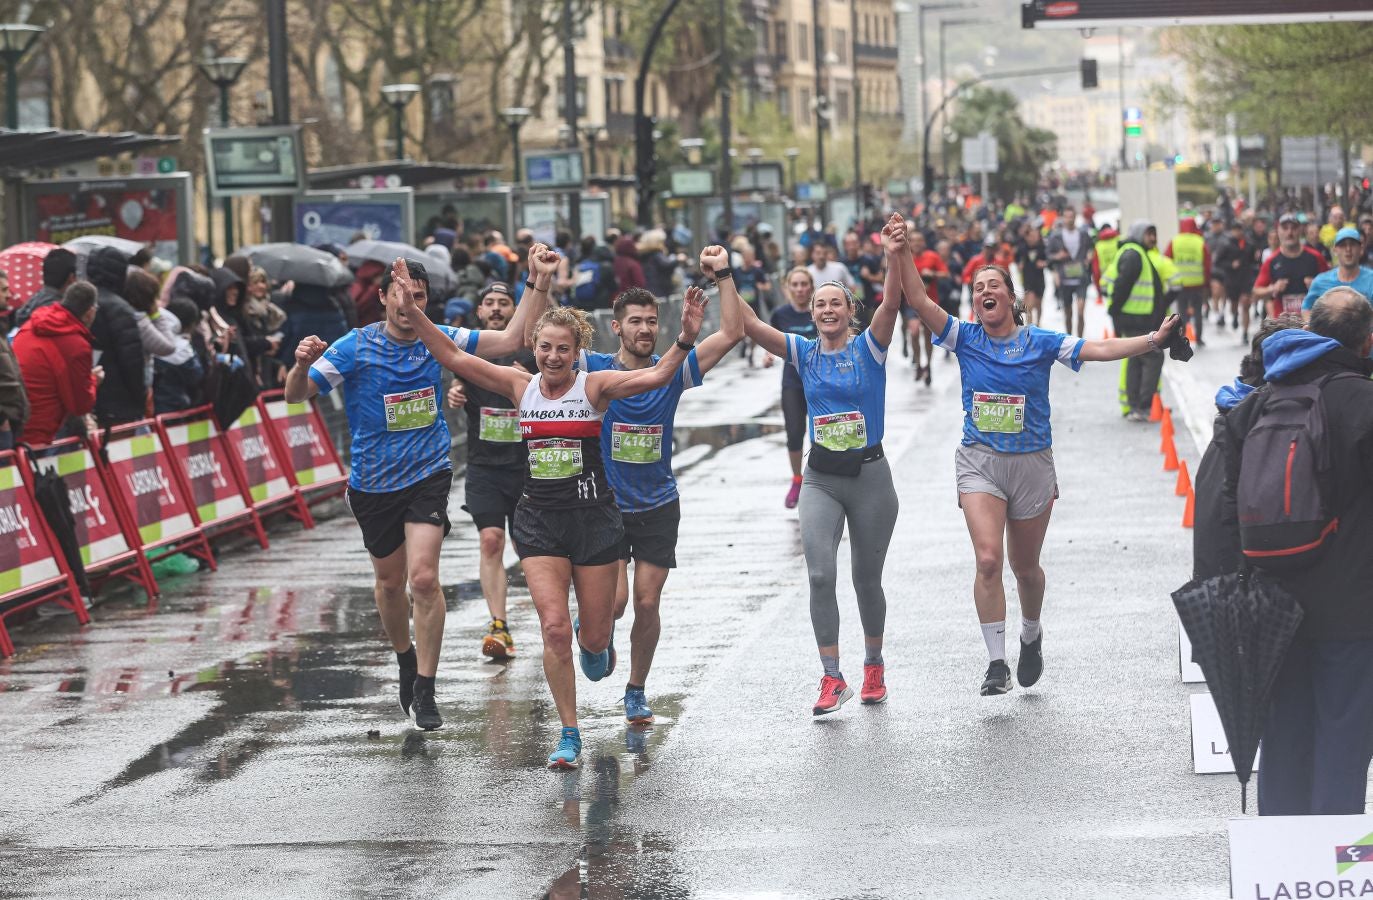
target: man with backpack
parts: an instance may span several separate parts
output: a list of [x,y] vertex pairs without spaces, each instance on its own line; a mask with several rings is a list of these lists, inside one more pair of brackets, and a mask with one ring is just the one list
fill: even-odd
[[588,312],[598,309],[609,308],[616,291],[616,282],[613,256],[609,248],[595,243],[594,239],[586,238],[583,243],[581,259],[573,266],[572,285],[569,291],[567,304]]
[[1373,345],[1373,306],[1353,289],[1335,287],[1314,304],[1307,331],[1288,329],[1273,335],[1262,344],[1268,386],[1249,395],[1228,417],[1225,492],[1236,500],[1241,547],[1250,567],[1272,575],[1300,604],[1306,614],[1276,680],[1263,738],[1259,783],[1260,815],[1363,814],[1369,766],[1373,756],[1373,552],[1373,384],[1368,354]]

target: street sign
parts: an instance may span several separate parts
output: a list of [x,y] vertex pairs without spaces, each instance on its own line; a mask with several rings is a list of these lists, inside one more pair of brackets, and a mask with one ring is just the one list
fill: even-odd
[[1125,127],[1125,132],[1128,137],[1138,137],[1142,136],[1143,130],[1144,118],[1142,109],[1135,107],[1126,107],[1123,114],[1123,118]]
[[1335,138],[1327,135],[1317,137],[1281,138],[1281,182],[1283,186],[1297,188],[1342,181],[1343,173],[1340,147]]
[[777,162],[751,162],[743,164],[737,171],[734,185],[735,191],[761,191],[782,192],[784,183],[782,164]]
[[1266,139],[1263,135],[1254,135],[1252,136],[1239,136],[1238,141],[1237,164],[1242,167],[1263,167],[1267,165]]
[[177,172],[177,163],[175,157],[164,156],[157,159],[156,170],[158,174],[171,174]]
[[827,187],[824,183],[799,183],[795,186],[796,192],[797,201],[822,202],[828,198]]
[[674,197],[704,197],[713,195],[715,191],[715,174],[712,168],[696,167],[698,168],[681,168],[675,169],[670,173],[671,183],[671,192]]
[[1133,26],[1167,26],[1349,21],[1373,19],[1373,9],[1366,0],[1307,0],[1299,4],[1288,0],[1247,0],[1223,3],[1199,3],[1194,0],[1154,0],[1146,5],[1133,0],[1032,0],[1021,4],[1022,28],[1051,28],[1079,30]]
[[216,197],[240,195],[293,195],[304,189],[305,168],[300,125],[245,128],[205,129],[208,176],[211,192]]
[[583,155],[579,149],[525,152],[522,159],[526,190],[550,190],[582,187],[585,181]]
[[999,163],[997,142],[991,133],[985,131],[972,138],[965,138],[962,142],[962,168],[970,174],[989,174],[997,172]]

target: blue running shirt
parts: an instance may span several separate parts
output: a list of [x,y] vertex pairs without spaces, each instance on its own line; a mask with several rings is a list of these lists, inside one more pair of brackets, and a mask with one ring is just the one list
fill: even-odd
[[979,323],[961,322],[951,315],[943,332],[933,342],[957,354],[962,379],[962,402],[965,414],[962,445],[982,444],[1002,453],[1032,453],[1051,447],[1049,382],[1051,367],[1056,361],[1077,372],[1082,366],[1080,355],[1084,340],[1032,326],[1022,326],[1006,338],[991,338]]
[[819,338],[808,340],[793,334],[786,335],[787,363],[798,373],[803,385],[808,411],[810,441],[831,450],[863,449],[882,442],[884,430],[886,373],[885,366],[887,350],[866,330],[851,338],[842,350],[830,352],[821,350]]
[[[679,498],[671,466],[673,420],[683,391],[701,384],[704,380],[694,348],[668,385],[640,395],[611,401],[604,415],[601,435],[604,466],[618,505],[623,512],[637,513],[656,509]],[[578,367],[587,372],[622,369],[614,354],[583,352]]]
[[[398,343],[386,334],[384,321],[350,331],[328,348],[308,373],[323,395],[345,384],[345,406],[351,432],[351,468],[348,484],[356,490],[371,493],[395,492],[451,467],[449,429],[440,408],[443,401],[442,368],[421,341]],[[464,351],[475,354],[480,333],[468,329],[438,326]]]

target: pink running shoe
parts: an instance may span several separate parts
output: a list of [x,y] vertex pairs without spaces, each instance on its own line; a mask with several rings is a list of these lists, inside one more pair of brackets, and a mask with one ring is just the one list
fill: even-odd
[[802,484],[802,479],[798,477],[794,477],[785,499],[785,507],[788,509],[794,509],[797,505],[799,501],[799,495]]
[[821,678],[819,697],[813,708],[813,716],[820,716],[836,711],[848,700],[853,696],[853,692],[842,679],[826,675]]
[[879,704],[887,701],[887,692],[884,679],[884,665],[880,664],[864,665],[864,678],[860,696],[861,702],[866,705]]

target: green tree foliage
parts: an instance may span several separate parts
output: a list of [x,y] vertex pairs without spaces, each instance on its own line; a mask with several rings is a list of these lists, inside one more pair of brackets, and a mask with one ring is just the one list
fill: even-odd
[[1014,95],[1006,91],[978,86],[969,89],[957,102],[957,107],[949,126],[955,137],[945,146],[945,158],[952,162],[961,160],[961,141],[984,131],[990,132],[997,140],[999,171],[989,176],[989,186],[995,195],[1009,198],[1020,192],[1030,193],[1037,186],[1040,173],[1057,155],[1056,136],[1053,132],[1027,125],[1018,113],[1018,101]]

